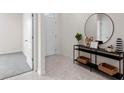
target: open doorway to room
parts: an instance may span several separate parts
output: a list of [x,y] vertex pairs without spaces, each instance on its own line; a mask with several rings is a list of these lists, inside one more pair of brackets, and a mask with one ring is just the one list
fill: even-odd
[[7,78],[24,73],[25,72],[31,71],[33,68],[33,39],[33,21],[32,14],[28,13],[27,14],[17,13],[13,13],[3,14],[4,13],[0,14],[0,79],[3,79]]
[[45,38],[45,64],[46,70],[45,68],[46,75],[52,77],[54,74],[53,73],[56,69],[54,66],[59,63],[60,63],[62,62],[58,62],[58,58],[59,58],[61,54],[60,55],[61,49],[61,43],[60,38],[61,38],[60,36],[61,32],[60,34],[59,23],[60,25],[59,21],[60,22],[59,20],[60,14],[56,13],[46,13],[48,14],[43,14],[43,20],[44,18],[43,24],[44,24],[43,28],[44,26]]

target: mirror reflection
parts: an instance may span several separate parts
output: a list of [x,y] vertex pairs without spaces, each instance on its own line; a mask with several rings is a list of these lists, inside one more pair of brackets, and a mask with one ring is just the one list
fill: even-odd
[[96,13],[98,14],[94,14],[89,17],[86,22],[85,27],[85,33],[87,37],[93,37],[94,40],[101,41],[104,43],[108,41],[111,37],[113,33],[113,30],[114,26],[112,20],[108,15],[101,13]]

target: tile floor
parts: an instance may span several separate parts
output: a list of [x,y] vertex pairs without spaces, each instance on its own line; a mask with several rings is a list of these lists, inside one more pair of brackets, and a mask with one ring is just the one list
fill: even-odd
[[109,79],[107,78],[102,75],[95,72],[90,72],[88,68],[85,68],[79,65],[75,64],[73,64],[72,59],[69,59],[68,57],[57,55],[52,55],[54,56],[50,56],[46,57],[46,75],[42,76],[40,76],[35,72],[34,71],[30,72],[17,76],[10,78],[7,79],[10,80],[104,80]]

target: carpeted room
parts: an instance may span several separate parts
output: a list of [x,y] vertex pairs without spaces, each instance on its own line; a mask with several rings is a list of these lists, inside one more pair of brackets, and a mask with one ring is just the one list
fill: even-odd
[[[10,13],[6,14],[2,13],[1,15],[0,13],[0,79],[3,79],[8,78],[12,76],[18,75],[25,72],[30,71],[32,70],[32,66],[31,68],[32,63],[29,64],[27,61],[25,49],[26,46],[25,41],[27,36],[24,34],[29,34],[24,32],[27,30],[28,32],[28,28],[26,28],[26,26],[31,28],[32,26],[32,19],[30,20],[30,16],[32,17],[31,14],[27,14],[27,18],[26,20],[26,15],[19,13]],[[27,39],[28,41],[28,38]]]

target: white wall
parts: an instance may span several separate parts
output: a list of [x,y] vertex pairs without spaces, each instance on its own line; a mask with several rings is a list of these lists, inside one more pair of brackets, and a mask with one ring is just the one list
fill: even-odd
[[[62,44],[61,42],[61,51],[62,55],[68,56],[68,57],[72,58],[73,50],[73,45],[76,44],[77,44],[77,42],[75,38],[75,34],[78,32],[79,32],[83,33],[84,36],[84,26],[84,25],[86,21],[87,18],[89,17],[90,13],[82,13],[78,14],[76,13],[74,14],[61,14],[61,40]],[[114,33],[111,39],[108,43],[104,44],[103,47],[107,46],[108,45],[112,45],[110,44],[115,45],[116,43],[116,38],[120,37],[121,38],[122,38],[124,42],[124,35],[123,37],[124,33],[124,14],[122,13],[110,13],[112,14],[107,14],[113,19],[115,28],[114,29]],[[117,62],[113,60],[101,57],[100,58],[99,56],[98,61],[101,62],[100,60],[102,59],[102,62],[109,62],[109,63],[114,65],[117,66],[118,66],[118,62]],[[88,54],[84,53],[82,54],[86,55]]]
[[77,44],[77,42],[75,38],[75,34],[78,32],[79,32],[83,33],[84,29],[84,24],[89,15],[90,14],[80,14],[74,13],[76,14],[61,14],[60,18],[61,18],[60,22],[61,22],[60,24],[61,28],[60,26],[61,31],[60,36],[61,34],[61,51],[62,55],[68,56],[68,57],[72,58],[73,49],[73,45],[76,44]]
[[1,12],[0,17],[0,54],[10,53],[13,52],[17,52],[22,50],[22,14],[2,14]]

